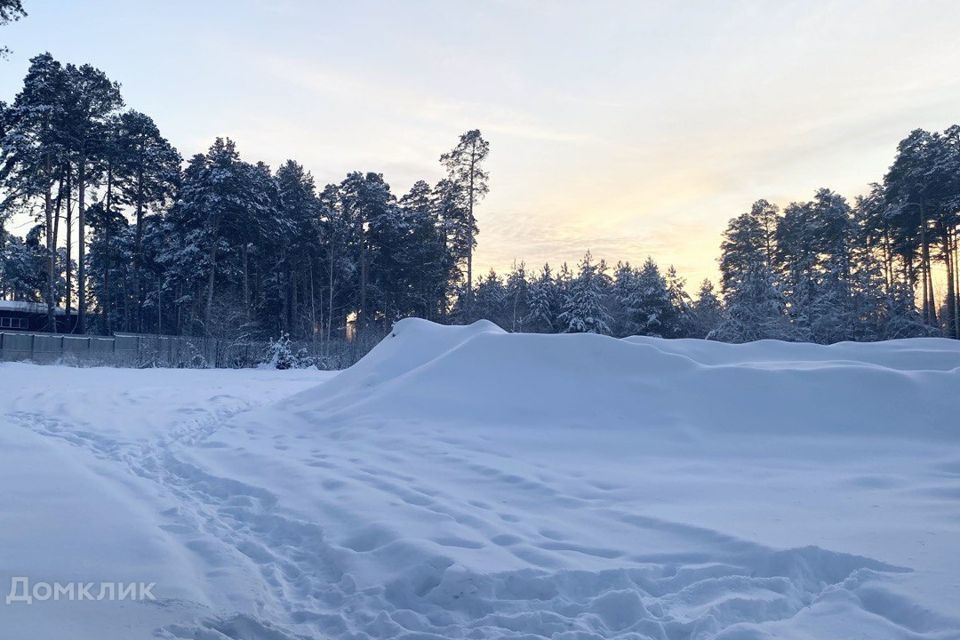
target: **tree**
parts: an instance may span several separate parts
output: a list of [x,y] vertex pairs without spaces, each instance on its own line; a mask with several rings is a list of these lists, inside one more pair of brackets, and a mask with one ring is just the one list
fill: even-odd
[[580,264],[578,276],[572,281],[562,312],[558,318],[567,333],[590,333],[609,334],[611,318],[604,304],[603,295],[604,285],[603,281],[604,275],[593,262],[591,254],[588,250]]
[[320,213],[319,228],[320,242],[322,246],[327,295],[326,332],[326,344],[329,349],[335,327],[338,331],[346,329],[346,310],[351,296],[342,293],[348,283],[354,279],[357,267],[350,257],[351,226],[343,211],[339,185],[331,184],[326,186],[319,196]]
[[626,302],[626,311],[632,328],[637,335],[649,335],[663,337],[673,337],[679,333],[679,320],[666,279],[662,275],[653,259],[648,257],[643,266],[635,275]]
[[2,250],[0,250],[0,294],[11,299],[38,303],[42,297],[40,293],[45,289],[45,275],[47,266],[46,251],[40,241],[42,227],[38,225],[30,230],[24,239],[7,234],[1,230],[2,240]]
[[736,289],[749,273],[759,266],[769,266],[776,248],[770,234],[771,216],[776,216],[776,210],[764,200],[758,200],[752,207],[750,212],[742,214],[732,219],[724,233],[721,248],[720,270],[722,275],[721,290],[725,295]]
[[[12,22],[14,22],[27,15],[26,11],[23,9],[21,0],[0,0],[0,26],[4,26]],[[0,58],[4,58],[8,56],[10,52],[9,47],[3,46],[0,49]]]
[[[161,259],[171,267],[175,265],[178,288],[192,292],[190,296],[178,298],[194,305],[192,317],[201,317],[205,333],[210,334],[215,300],[220,295],[223,299],[221,305],[237,309],[236,298],[247,296],[249,284],[249,264],[243,261],[244,249],[254,238],[266,238],[277,231],[279,194],[275,182],[265,164],[251,165],[241,160],[234,144],[230,139],[217,138],[206,155],[196,154],[188,164],[176,202],[171,212],[172,233],[179,238],[171,244],[169,253]],[[205,302],[200,310],[197,305],[201,296],[201,285]],[[197,274],[205,274],[205,287],[198,278]]]
[[505,324],[505,309],[507,302],[507,292],[502,279],[492,268],[487,276],[478,278],[473,302],[470,307],[468,319],[472,321],[479,319],[486,319],[501,326]]
[[56,304],[57,243],[53,189],[69,156],[69,146],[64,132],[67,78],[64,67],[47,52],[31,59],[22,90],[17,94],[12,105],[4,111],[3,139],[0,145],[0,181],[7,195],[3,202],[1,220],[6,218],[17,205],[31,207],[42,198],[42,215],[47,257],[46,274],[47,327],[52,331],[56,330],[54,311]]
[[403,267],[405,279],[410,290],[408,306],[415,313],[429,319],[438,320],[444,316],[448,306],[449,285],[455,278],[455,264],[453,255],[449,250],[443,224],[443,210],[435,205],[434,191],[427,182],[421,180],[416,182],[408,193],[401,198],[400,205],[409,234]]
[[776,286],[773,275],[769,268],[762,264],[753,265],[727,299],[723,320],[718,327],[709,337],[713,339],[729,342],[745,342],[764,339],[792,340],[797,337],[790,324],[785,312],[785,301],[781,291]]
[[118,84],[108,79],[103,72],[89,65],[76,66],[69,63],[65,68],[66,80],[64,140],[76,166],[78,225],[78,313],[77,328],[82,333],[85,329],[86,299],[86,220],[85,199],[88,183],[93,176],[88,175],[89,163],[107,152],[103,143],[107,139],[106,132],[110,116],[123,104]]
[[147,115],[131,110],[112,120],[109,139],[112,143],[109,157],[111,176],[107,179],[116,183],[116,199],[134,206],[135,235],[133,261],[133,293],[137,311],[135,319],[127,321],[128,327],[142,332],[143,319],[140,312],[145,301],[141,285],[143,266],[143,218],[149,208],[161,206],[174,195],[179,178],[181,159],[180,155],[166,139],[162,137],[153,120]]
[[472,295],[473,275],[472,267],[477,227],[474,212],[475,206],[489,191],[488,182],[489,176],[482,166],[489,153],[489,144],[482,136],[480,130],[470,130],[462,135],[456,147],[441,156],[440,161],[447,171],[449,180],[460,187],[466,200],[466,208],[463,219],[457,220],[458,234],[465,236],[465,255],[457,255],[466,261],[466,287],[468,303]]
[[356,310],[357,316],[356,326],[361,333],[371,322],[375,307],[383,307],[383,281],[377,272],[377,291],[371,288],[371,267],[375,259],[382,265],[393,258],[383,255],[385,241],[389,237],[396,213],[396,203],[389,186],[383,179],[382,174],[353,172],[340,184],[340,196],[342,211],[350,229],[352,245],[355,249],[354,257],[358,266],[359,280],[357,290]]
[[528,314],[528,308],[530,293],[530,289],[526,273],[525,265],[522,261],[518,263],[514,263],[513,267],[506,280],[506,289],[507,319],[511,331],[520,332],[524,331],[524,321]]
[[689,337],[698,338],[706,338],[721,324],[723,311],[721,302],[714,292],[714,286],[709,279],[703,279],[696,300],[692,305],[689,312],[686,316],[684,333]]
[[[320,231],[320,203],[317,197],[313,176],[298,163],[289,160],[276,171],[276,180],[280,197],[278,213],[282,221],[282,241],[280,247],[284,284],[281,294],[282,307],[281,330],[293,331],[295,335],[312,334],[318,318],[313,279],[313,269],[317,256],[317,247]],[[244,292],[247,308],[249,308],[249,292],[247,287]],[[251,243],[245,243],[242,248],[242,252],[247,252]],[[302,310],[303,306],[307,309],[306,314]]]
[[134,238],[126,218],[106,201],[101,201],[93,204],[88,208],[87,217],[92,233],[89,256],[90,289],[97,304],[102,330],[106,333],[110,333],[113,327],[119,325],[123,318],[131,315],[131,299],[127,294],[135,250],[133,243]]
[[557,288],[549,264],[545,263],[539,276],[529,285],[529,300],[527,316],[524,320],[526,326],[531,332],[549,333],[555,331],[555,322],[558,311],[556,306],[557,296]]
[[932,149],[936,144],[935,137],[928,132],[918,129],[912,132],[898,144],[897,155],[884,180],[887,191],[887,202],[892,205],[891,220],[897,230],[898,244],[901,252],[910,255],[908,268],[913,272],[913,253],[919,249],[919,266],[922,304],[921,312],[925,322],[936,325],[936,315],[931,267],[931,221],[934,216],[937,195],[934,182],[928,179],[934,153]]

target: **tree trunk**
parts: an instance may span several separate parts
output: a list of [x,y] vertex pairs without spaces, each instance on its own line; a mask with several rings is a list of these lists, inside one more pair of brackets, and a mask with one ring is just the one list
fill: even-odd
[[111,218],[113,175],[111,162],[107,169],[107,189],[105,203],[106,207],[105,212],[106,216],[104,236],[105,245],[104,258],[104,302],[102,306],[103,322],[106,335],[112,335],[112,312],[110,275],[112,264],[112,240],[110,232],[112,224]]
[[67,192],[66,211],[66,263],[64,266],[65,270],[66,290],[66,304],[67,320],[69,324],[72,302],[72,267],[71,263],[72,251],[72,174],[69,162],[66,167],[66,188]]
[[931,303],[928,295],[929,257],[929,247],[926,237],[926,226],[924,217],[921,209],[920,231],[921,253],[921,285],[923,290],[922,294],[923,316],[924,323],[931,324],[929,311]]
[[924,271],[927,290],[926,297],[929,309],[928,314],[928,321],[931,326],[937,326],[938,323],[935,294],[933,286],[932,268],[932,264],[929,241],[925,233],[924,237],[923,252]]
[[953,328],[954,294],[954,264],[951,239],[949,229],[944,229],[942,245],[947,278],[946,287],[946,294],[943,320],[945,328],[945,335],[952,336],[953,332]]
[[208,288],[204,324],[205,322],[205,332],[210,336],[210,323],[212,315],[212,310],[214,298],[215,276],[216,267],[217,239],[215,234],[214,239],[211,245],[209,255],[210,267],[208,277]]
[[54,251],[54,262],[55,284],[58,279],[60,267],[59,262],[59,255],[57,251],[57,247],[59,243],[59,233],[62,203],[63,203],[63,194],[64,186],[62,178],[62,168],[57,177],[58,184],[57,195],[55,200],[53,216],[53,228],[52,239]]
[[309,277],[310,304],[311,312],[311,322],[310,333],[313,344],[314,354],[316,351],[317,319],[317,315],[315,299],[314,282],[314,275],[312,265],[312,260],[308,260],[307,266]]
[[141,293],[143,218],[143,171],[141,165],[137,172],[137,188],[135,218],[135,240],[133,289],[135,298],[137,302],[136,309],[136,324],[138,333],[142,332],[143,317],[142,310],[144,302],[144,297]]
[[361,239],[360,243],[361,259],[361,281],[359,313],[357,320],[356,328],[358,335],[366,323],[367,319],[366,304],[366,293],[368,273],[367,257],[366,238],[364,232],[363,223],[361,223]]
[[475,155],[471,152],[469,189],[468,192],[468,217],[467,278],[467,296],[468,308],[472,307],[473,290],[472,287],[472,264],[474,237],[474,189],[475,159]]
[[[176,306],[176,328],[175,332],[178,336],[183,334],[183,305],[178,303]],[[178,301],[182,296],[182,284],[176,284],[176,294]]]
[[954,337],[960,340],[960,301],[957,300],[960,295],[960,268],[957,264],[958,252],[960,249],[960,242],[958,242],[958,235],[960,235],[960,227],[955,227],[952,232],[953,238],[953,253],[954,259],[953,263],[954,277],[954,304],[953,308],[954,330]]
[[85,153],[81,151],[78,169],[78,274],[77,282],[78,290],[78,308],[77,331],[81,334],[85,333],[86,295],[85,246],[85,166],[86,162]]
[[298,272],[292,266],[288,272],[289,278],[288,282],[290,287],[289,328],[290,333],[297,337],[299,329],[299,283]]
[[326,344],[326,355],[329,356],[330,343],[332,332],[333,317],[334,293],[335,292],[334,285],[334,253],[331,245],[328,268],[328,308],[327,321]]
[[245,317],[248,323],[251,318],[249,284],[248,261],[248,244],[244,243],[242,250],[243,287],[243,300]]
[[45,162],[45,184],[44,201],[45,229],[48,257],[47,310],[47,324],[50,331],[56,334],[55,311],[55,285],[56,253],[53,229],[52,184],[50,177],[51,163],[48,153]]

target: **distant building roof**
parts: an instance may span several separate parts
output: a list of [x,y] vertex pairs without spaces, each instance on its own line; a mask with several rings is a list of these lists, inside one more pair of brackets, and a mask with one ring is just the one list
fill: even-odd
[[[43,314],[47,314],[47,305],[44,303],[40,303],[21,301],[0,300],[0,312],[5,311],[15,311],[28,313]],[[55,315],[66,315],[66,310],[61,307],[55,307],[54,310]],[[76,310],[71,309],[71,314],[77,314]]]

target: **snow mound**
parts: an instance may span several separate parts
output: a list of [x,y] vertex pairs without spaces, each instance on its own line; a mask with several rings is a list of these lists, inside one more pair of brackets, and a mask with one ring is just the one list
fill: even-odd
[[868,344],[843,343],[829,346],[768,341],[737,345],[702,341],[633,337],[620,340],[592,334],[556,335],[508,334],[486,320],[469,326],[443,326],[417,319],[399,321],[390,335],[364,359],[316,393],[306,392],[294,401],[297,409],[324,413],[329,419],[379,415],[418,420],[430,419],[482,424],[508,424],[523,427],[666,430],[677,435],[695,436],[705,431],[775,433],[782,435],[896,435],[912,438],[955,438],[957,427],[939,416],[960,414],[960,394],[956,393],[960,376],[960,343],[939,339],[917,339]]

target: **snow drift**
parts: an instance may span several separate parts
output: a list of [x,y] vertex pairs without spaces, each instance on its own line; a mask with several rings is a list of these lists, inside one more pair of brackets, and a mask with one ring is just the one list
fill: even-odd
[[553,335],[509,334],[485,320],[469,326],[441,326],[412,318],[397,323],[391,335],[359,363],[316,393],[308,392],[296,400],[296,406],[350,419],[380,413],[411,419],[437,419],[468,423],[606,429],[664,429],[685,433],[746,431],[785,435],[893,435],[903,437],[956,438],[958,428],[944,416],[959,415],[960,344],[946,339],[916,339],[863,344],[843,343],[829,346],[768,341],[739,345],[702,341],[634,337],[621,340],[590,334]]

